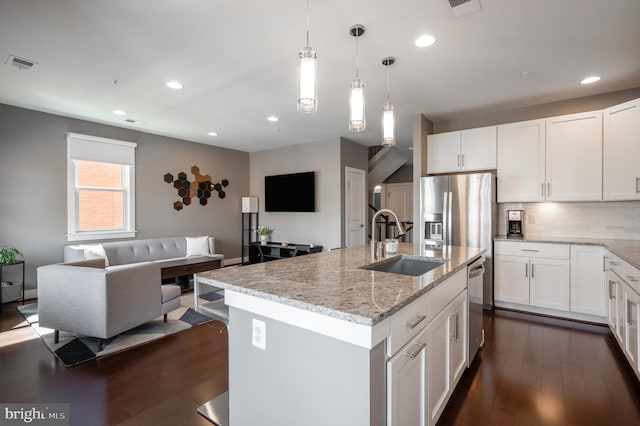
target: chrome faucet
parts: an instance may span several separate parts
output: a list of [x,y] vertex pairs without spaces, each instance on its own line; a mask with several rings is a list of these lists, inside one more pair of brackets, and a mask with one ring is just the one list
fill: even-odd
[[395,219],[398,229],[398,237],[399,237],[405,234],[404,228],[395,213],[389,209],[381,209],[373,215],[371,226],[371,231],[372,235],[370,244],[371,252],[371,259],[375,260],[382,257],[382,242],[379,242],[380,253],[378,253],[378,246],[375,240],[375,227],[376,219],[380,214],[385,213],[391,214]]

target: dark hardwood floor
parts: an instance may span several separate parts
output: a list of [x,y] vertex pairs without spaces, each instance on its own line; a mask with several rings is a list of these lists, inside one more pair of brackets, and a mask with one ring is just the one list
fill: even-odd
[[[463,377],[439,423],[446,425],[640,425],[640,386],[626,366],[612,336],[607,328],[505,311],[485,312],[484,323],[486,335],[485,347]],[[12,305],[6,305],[0,317],[0,402],[62,402],[70,404],[71,425],[211,425],[195,411],[197,407],[227,389],[227,334],[218,332],[222,324],[215,322],[193,328],[125,352],[69,368],[60,365]]]

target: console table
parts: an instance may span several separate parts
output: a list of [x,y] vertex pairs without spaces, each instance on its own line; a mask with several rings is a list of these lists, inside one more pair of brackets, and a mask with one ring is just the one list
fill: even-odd
[[7,264],[0,263],[0,314],[2,311],[2,306],[4,302],[2,294],[3,292],[2,283],[3,279],[3,268],[14,266],[21,265],[22,269],[22,282],[19,284],[15,284],[9,287],[5,287],[8,289],[20,291],[22,292],[22,299],[12,299],[8,301],[22,300],[23,305],[25,300],[24,293],[24,286],[25,268],[25,264],[24,260],[18,260],[12,263],[5,263]]
[[280,259],[289,258],[297,256],[320,252],[322,251],[322,246],[312,246],[309,244],[303,244],[289,243],[285,245],[279,242],[270,242],[265,245],[258,242],[250,243],[249,252],[249,263],[256,263]]
[[162,262],[161,275],[162,280],[173,278],[176,278],[176,283],[180,285],[184,290],[182,291],[190,289],[189,284],[189,277],[193,274],[220,268],[222,265],[222,259],[217,258],[195,257]]

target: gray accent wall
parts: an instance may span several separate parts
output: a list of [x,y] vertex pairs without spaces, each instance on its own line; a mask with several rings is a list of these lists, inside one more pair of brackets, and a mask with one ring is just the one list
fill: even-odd
[[[69,244],[66,237],[67,227],[67,132],[72,132],[138,143],[136,151],[136,218],[137,238],[208,235],[215,236],[217,250],[228,259],[240,257],[241,215],[241,197],[249,193],[249,153],[222,148],[106,125],[49,114],[0,104],[0,222],[0,245],[14,245],[26,255],[26,289],[36,288],[36,267],[62,261],[64,245]],[[200,206],[197,201],[179,211],[173,209],[173,202],[180,200],[173,186],[162,181],[165,173],[176,175],[183,170],[192,181],[191,168],[194,164],[200,168],[201,173],[210,175],[214,184],[226,178],[231,184],[225,189],[227,198],[219,199],[215,191],[207,206]]]
[[[368,173],[368,148],[345,138],[340,138],[340,154],[341,164],[340,168],[341,172],[340,177],[341,181],[340,186],[341,190],[340,194],[341,210],[341,242],[340,247],[346,247],[346,235],[345,230],[346,226],[345,219],[345,212],[346,208],[345,197],[345,189],[346,173],[345,168],[348,167],[363,170],[366,177]],[[364,190],[366,191],[368,187],[366,180]],[[369,216],[365,213],[365,220]],[[365,212],[369,211],[367,205]]]
[[[337,138],[329,140],[273,149],[250,153],[251,170],[250,175],[250,193],[242,195],[258,197],[259,203],[259,225],[273,227],[272,241],[322,245],[324,250],[341,246],[341,212],[340,185],[341,181],[340,162],[340,140]],[[316,173],[316,212],[264,212],[264,176],[312,171]]]

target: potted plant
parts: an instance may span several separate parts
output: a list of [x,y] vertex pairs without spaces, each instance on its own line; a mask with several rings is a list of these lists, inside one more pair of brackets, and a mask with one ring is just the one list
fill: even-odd
[[0,263],[5,264],[9,264],[14,263],[18,260],[23,260],[24,256],[18,249],[12,246],[4,246],[0,248]]
[[268,241],[270,234],[273,232],[274,228],[266,226],[259,226],[256,232],[260,238],[260,241],[261,245],[266,245]]

